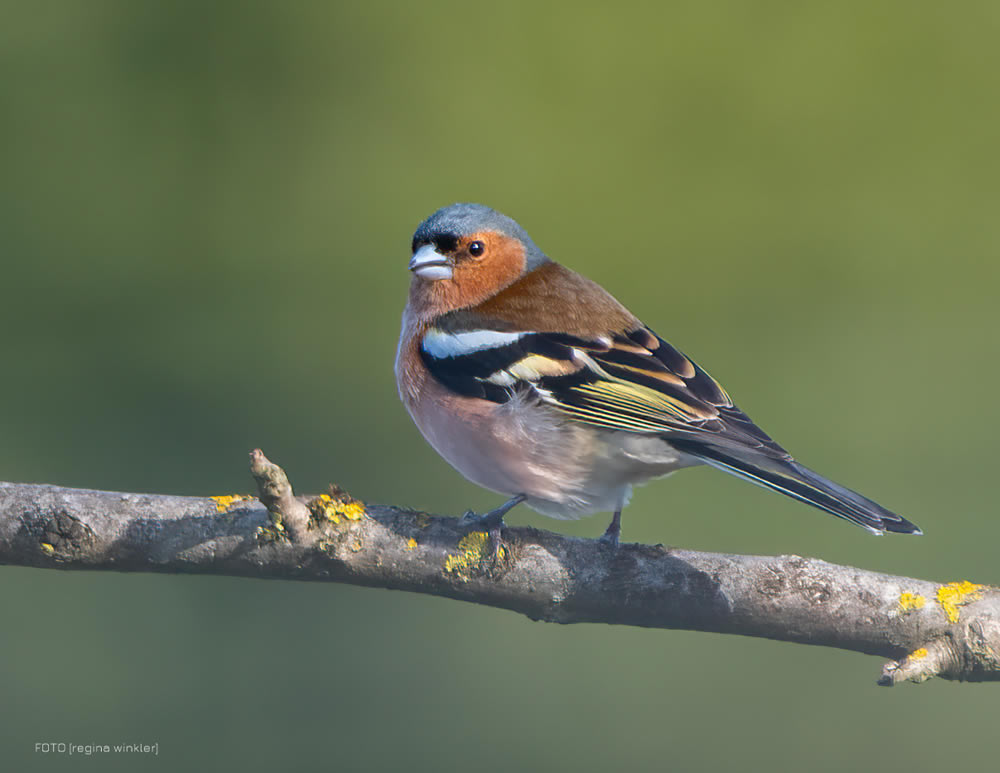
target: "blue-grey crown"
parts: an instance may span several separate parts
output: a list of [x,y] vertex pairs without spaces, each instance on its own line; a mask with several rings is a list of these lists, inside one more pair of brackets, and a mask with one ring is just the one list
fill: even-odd
[[529,270],[548,260],[522,227],[513,219],[484,205],[473,203],[456,203],[437,210],[419,225],[414,234],[414,241],[434,241],[436,236],[447,235],[459,237],[480,231],[491,230],[519,240],[524,244],[526,251],[526,262]]

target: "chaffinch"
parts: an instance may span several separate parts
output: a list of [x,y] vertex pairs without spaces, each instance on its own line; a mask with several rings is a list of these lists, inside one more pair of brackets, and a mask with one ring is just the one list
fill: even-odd
[[915,525],[866,498],[803,467],[738,409],[724,389],[695,363],[650,330],[601,286],[549,259],[514,220],[481,204],[461,203],[442,208],[422,222],[413,236],[409,298],[403,316],[395,369],[399,395],[422,434],[441,456],[472,482],[511,497],[508,502],[477,520],[498,536],[504,513],[521,502],[553,518],[570,519],[607,510],[615,514],[602,539],[618,544],[621,514],[634,485],[692,465],[707,464],[822,509],[879,535],[886,531],[921,534]]

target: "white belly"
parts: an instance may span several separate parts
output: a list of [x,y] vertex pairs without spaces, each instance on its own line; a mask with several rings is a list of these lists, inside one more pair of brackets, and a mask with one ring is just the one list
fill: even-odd
[[517,397],[503,404],[453,395],[429,378],[416,391],[400,389],[405,405],[423,435],[439,454],[467,478],[480,486],[510,496],[525,494],[528,506],[550,517],[568,519],[623,507],[630,497],[632,486],[700,461],[672,448],[659,437],[604,430],[576,422],[531,397]]

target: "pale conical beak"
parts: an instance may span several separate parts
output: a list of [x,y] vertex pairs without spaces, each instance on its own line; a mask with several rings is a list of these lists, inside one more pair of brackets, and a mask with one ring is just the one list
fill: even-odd
[[432,280],[451,279],[453,274],[452,268],[447,257],[437,252],[433,244],[426,244],[419,248],[413,255],[409,263],[409,270],[423,279]]

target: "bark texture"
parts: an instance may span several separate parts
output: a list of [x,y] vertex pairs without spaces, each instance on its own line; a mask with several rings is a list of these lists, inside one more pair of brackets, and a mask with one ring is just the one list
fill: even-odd
[[282,469],[254,450],[250,468],[258,483],[259,497],[186,497],[79,490],[44,485],[0,483],[0,563],[47,568],[199,573],[342,582],[432,594],[508,609],[538,620],[562,623],[589,622],[730,633],[842,648],[889,658],[878,683],[886,685],[938,677],[970,681],[1000,680],[1000,589],[966,582],[944,583],[887,575],[796,556],[767,557],[708,553],[626,543],[617,549],[596,540],[573,538],[531,528],[504,528],[501,545],[458,519],[392,507],[363,504],[338,489],[317,497],[295,497]]

